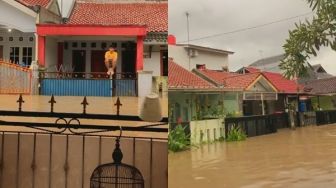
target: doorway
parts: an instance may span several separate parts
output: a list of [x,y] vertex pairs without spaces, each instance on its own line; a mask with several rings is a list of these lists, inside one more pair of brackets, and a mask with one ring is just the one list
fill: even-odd
[[91,72],[106,72],[107,70],[104,62],[105,60],[104,55],[105,57],[105,51],[103,50],[95,50],[91,52]]
[[0,45],[0,61],[3,61],[3,47],[4,46]]
[[122,73],[129,73],[132,75],[136,73],[136,44],[132,42],[129,42],[124,45],[124,49],[122,52],[122,62],[121,67]]
[[84,50],[73,50],[72,57],[72,64],[74,69],[73,72],[85,72],[86,60],[86,51]]
[[166,49],[165,51],[161,51],[161,76],[168,76],[168,52]]

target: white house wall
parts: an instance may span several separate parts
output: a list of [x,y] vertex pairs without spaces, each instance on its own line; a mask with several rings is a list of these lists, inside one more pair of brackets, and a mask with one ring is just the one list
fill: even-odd
[[45,58],[47,70],[52,72],[55,71],[56,71],[57,61],[57,40],[55,38],[51,38],[47,37],[46,41],[46,45]]
[[224,125],[223,123],[224,119],[212,119],[210,120],[192,121],[190,122],[191,140],[191,144],[197,144],[208,143],[213,142],[217,140],[221,137],[224,137],[225,133]]
[[152,52],[151,57],[149,58],[144,58],[144,70],[147,71],[153,71],[153,76],[160,76],[161,74],[161,64],[160,60],[161,54],[160,52]]
[[23,32],[35,32],[36,28],[36,17],[27,14],[22,11],[17,7],[12,6],[6,3],[7,2],[0,1],[0,25],[4,25],[8,28],[13,28],[19,30]]
[[[9,31],[3,29],[1,30],[0,31],[0,37],[4,38],[3,39],[3,41],[0,41],[0,46],[3,46],[3,60],[8,61],[9,61],[10,57],[10,47],[19,47],[20,49],[20,62],[22,62],[23,47],[32,47],[32,53],[33,51],[32,58],[33,62],[35,59],[35,50],[36,52],[35,45],[35,38],[34,33],[23,33],[19,31],[13,30],[11,31],[13,32],[7,32]],[[13,37],[13,41],[9,41],[9,37]],[[23,37],[23,41],[19,41],[20,36],[21,37]],[[30,37],[33,37],[33,41],[29,41]]]
[[217,53],[205,51],[197,50],[198,54],[197,56],[193,57],[190,58],[190,68],[189,66],[189,62],[188,53],[186,48],[182,46],[178,46],[170,45],[169,48],[169,57],[173,58],[176,63],[180,65],[186,69],[192,71],[190,70],[195,69],[197,64],[205,64],[207,69],[214,70],[222,70],[222,67],[226,66],[227,68],[228,64],[228,56],[227,54]]
[[[107,47],[113,42],[97,41],[66,41],[68,44],[68,48],[63,50],[63,65],[66,70],[71,72],[72,68],[72,51],[75,50],[82,50],[86,51],[86,64],[85,66],[86,70],[84,71],[88,72],[91,72],[91,51],[97,50],[106,50],[107,52],[107,49],[103,49],[101,48],[101,44],[104,42],[107,43]],[[118,53],[117,68],[117,72],[121,72],[121,66],[122,58],[121,51],[122,53],[121,43],[123,42],[114,42],[117,43],[117,47],[116,49]],[[86,43],[88,45],[84,48],[82,48],[81,45],[82,42]],[[94,42],[96,43],[96,47],[94,48],[91,47],[91,43]],[[73,42],[77,42],[77,44],[78,46],[74,48],[72,45]]]

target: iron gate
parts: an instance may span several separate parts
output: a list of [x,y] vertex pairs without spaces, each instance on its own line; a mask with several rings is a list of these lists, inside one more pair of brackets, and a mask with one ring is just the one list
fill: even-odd
[[30,69],[21,67],[18,65],[12,63],[8,63],[0,61],[0,94],[21,94],[19,93],[27,94],[31,94],[32,78],[32,73]]
[[[104,125],[82,124],[82,120],[89,119],[98,121],[101,120],[109,120],[133,122],[143,121],[137,116],[121,115],[120,113],[121,104],[120,99],[115,105],[117,109],[117,114],[90,114],[86,113],[89,102],[85,97],[81,105],[84,107],[82,113],[57,113],[53,111],[56,104],[56,99],[52,96],[50,100],[50,111],[46,112],[24,111],[24,100],[21,95],[18,100],[18,111],[0,111],[0,153],[0,188],[11,187],[20,187],[45,188],[60,187],[83,188],[89,187],[89,182],[90,176],[95,167],[101,164],[112,161],[111,155],[116,137],[112,132],[120,130],[120,126],[112,125]],[[167,150],[167,138],[159,138],[128,136],[121,137],[121,146],[124,153],[124,162],[137,167],[144,176],[145,182],[145,187],[151,188],[160,187],[167,187]],[[168,128],[166,127],[168,118],[164,117],[160,122],[145,123],[148,125],[132,126],[122,126],[122,130],[128,132],[133,132],[168,133]],[[47,118],[42,122],[34,122],[20,121],[21,118],[29,117]]]

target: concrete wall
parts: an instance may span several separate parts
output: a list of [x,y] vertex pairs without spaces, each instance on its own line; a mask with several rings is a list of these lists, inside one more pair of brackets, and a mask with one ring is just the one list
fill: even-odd
[[191,137],[191,143],[194,144],[199,144],[212,142],[217,140],[221,137],[224,137],[225,133],[223,121],[225,120],[221,119],[213,119],[211,120],[191,121],[190,123]]
[[161,52],[152,52],[152,54],[150,58],[144,58],[144,71],[153,71],[153,76],[160,76],[161,74]]
[[[161,76],[161,53],[164,49],[168,50],[165,48],[161,47],[161,45],[157,44],[145,43],[144,46],[144,71],[153,71],[153,76]],[[150,51],[149,47],[152,46],[151,55],[149,56]]]
[[[5,61],[9,61],[10,57],[10,47],[19,47],[20,49],[20,62],[22,62],[23,52],[23,47],[32,47],[32,53],[33,51],[32,58],[33,62],[35,59],[36,50],[35,47],[35,38],[34,33],[23,33],[19,31],[15,30],[12,30],[12,32],[8,32],[7,30],[2,30],[4,29],[0,30],[0,37],[4,38],[3,39],[2,42],[0,39],[0,46],[3,46],[3,60]],[[9,41],[9,37],[13,37],[13,41]],[[19,41],[20,36],[21,37],[23,37],[23,41]],[[32,37],[33,39],[33,41],[28,40]]]
[[[16,187],[20,188],[33,187],[33,181],[36,188],[42,188],[49,187],[49,182],[52,188],[65,187],[67,181],[67,187],[76,188],[90,188],[89,182],[91,174],[98,165],[112,162],[112,151],[115,146],[115,138],[108,137],[88,136],[71,136],[67,137],[63,135],[53,135],[52,138],[48,135],[37,134],[35,140],[33,134],[21,133],[19,137],[17,133],[0,134],[0,156],[3,157],[3,168],[0,168],[0,184],[4,187]],[[168,153],[167,142],[155,140],[151,143],[149,139],[135,139],[134,143],[132,138],[123,138],[121,141],[121,148],[124,155],[123,162],[127,164],[133,165],[140,170],[145,180],[145,187],[153,187],[168,188],[167,178],[168,168],[167,162]]]
[[228,66],[228,56],[227,54],[223,54],[217,53],[198,50],[198,55],[195,57],[191,57],[190,60],[190,68],[189,66],[189,62],[188,53],[186,48],[182,46],[177,46],[169,45],[169,57],[173,58],[175,62],[183,67],[188,70],[191,70],[195,68],[197,64],[205,64],[207,69],[216,70],[222,70],[223,65],[224,66]]
[[0,25],[4,25],[10,28],[19,30],[23,32],[35,32],[36,28],[35,24],[36,22],[36,17],[33,16],[25,13],[26,12],[21,11],[20,8],[24,8],[25,9],[29,11],[27,12],[33,12],[32,10],[28,10],[28,8],[21,5],[19,7],[15,7],[6,3],[2,1],[0,1]]
[[46,40],[46,49],[45,53],[46,53],[45,59],[46,65],[47,70],[52,72],[56,71],[57,61],[57,40],[55,38],[47,37]]

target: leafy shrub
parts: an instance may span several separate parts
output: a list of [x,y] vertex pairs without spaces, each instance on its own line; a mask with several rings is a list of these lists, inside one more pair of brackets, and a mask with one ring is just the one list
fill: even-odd
[[171,130],[168,136],[168,147],[170,151],[176,152],[183,151],[189,148],[190,144],[190,140],[189,138],[190,136],[185,133],[185,128],[184,128],[180,125],[178,125],[175,129]]
[[230,130],[229,129],[228,134],[226,140],[226,141],[230,142],[235,141],[240,141],[245,140],[247,136],[243,130],[238,126],[232,126]]

